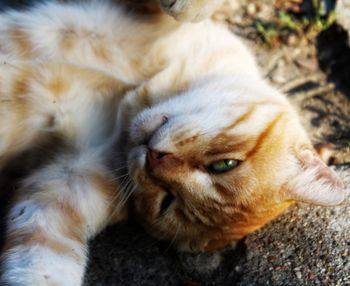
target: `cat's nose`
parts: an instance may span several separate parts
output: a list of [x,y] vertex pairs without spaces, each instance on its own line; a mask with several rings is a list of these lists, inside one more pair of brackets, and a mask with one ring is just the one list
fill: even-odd
[[152,169],[153,169],[159,166],[165,162],[172,157],[172,154],[170,153],[161,152],[150,148],[148,148],[147,157],[147,163],[149,168]]

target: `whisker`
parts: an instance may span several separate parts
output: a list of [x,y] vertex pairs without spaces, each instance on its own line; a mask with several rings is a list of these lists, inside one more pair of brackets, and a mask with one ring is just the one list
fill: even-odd
[[120,199],[118,203],[116,205],[114,209],[109,216],[108,215],[107,221],[111,220],[115,214],[127,201],[136,188],[136,185],[134,188],[130,188],[130,186],[131,180],[129,180],[125,186],[121,188],[121,190],[114,196],[109,204],[108,208],[111,208],[114,203],[115,203],[117,199]]
[[112,182],[116,182],[120,180],[120,179],[124,179],[130,175],[127,173],[124,174],[116,177],[114,177],[111,179],[109,180]]
[[119,171],[123,169],[127,169],[129,167],[125,166],[120,167],[115,169],[112,169],[112,171]]
[[136,189],[136,186],[131,185],[127,191],[126,190],[126,194],[122,200],[120,204],[123,205],[126,203],[132,194]]
[[136,187],[135,185],[133,188],[131,188],[128,192],[127,190],[127,195],[123,198],[122,199],[116,206],[114,210],[109,216],[107,220],[107,221],[111,219],[114,216],[118,209],[122,207],[128,200],[134,191],[135,191]]

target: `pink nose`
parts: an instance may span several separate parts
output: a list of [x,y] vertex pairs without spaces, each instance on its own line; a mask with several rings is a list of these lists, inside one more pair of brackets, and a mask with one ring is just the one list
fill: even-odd
[[152,169],[156,168],[158,166],[163,163],[169,158],[171,157],[171,153],[166,153],[151,149],[152,148],[148,148],[147,159],[148,166]]

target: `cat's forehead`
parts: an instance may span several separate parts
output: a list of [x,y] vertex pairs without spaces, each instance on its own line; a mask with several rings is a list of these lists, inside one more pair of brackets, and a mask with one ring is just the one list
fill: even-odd
[[287,111],[277,103],[266,101],[248,102],[240,101],[235,104],[229,105],[212,105],[192,113],[178,115],[174,114],[170,115],[169,122],[155,133],[150,142],[151,146],[158,150],[166,149],[167,151],[174,152],[182,149],[197,148],[198,151],[205,151],[207,155],[217,153],[229,152],[240,149],[239,146],[249,146],[248,142],[258,137],[262,133],[275,121],[280,121],[281,117],[288,116]]
[[[140,134],[151,134],[150,137],[137,142],[148,142],[151,148],[160,151],[173,153],[186,150],[198,153],[210,152],[209,148],[223,150],[236,149],[233,145],[238,146],[243,141],[242,137],[248,139],[244,141],[254,140],[270,126],[275,120],[279,121],[283,118],[297,118],[291,107],[285,98],[280,94],[260,81],[256,83],[252,80],[231,77],[214,81],[197,83],[182,94],[142,112],[135,120],[131,131],[132,137],[138,138]],[[167,123],[161,126],[153,123],[163,116],[168,118]],[[288,121],[289,125],[297,125]]]

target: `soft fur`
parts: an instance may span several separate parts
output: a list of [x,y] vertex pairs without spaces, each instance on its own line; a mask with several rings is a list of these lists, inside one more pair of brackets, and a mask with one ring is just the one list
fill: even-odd
[[[162,13],[161,8],[180,20],[175,11],[187,11],[186,20],[197,20],[198,9],[190,10],[200,2],[206,16],[213,8],[213,1],[192,1],[171,3],[142,1],[136,5],[129,1],[129,11],[109,1],[84,1],[79,4],[51,2],[23,12],[10,11],[0,16],[0,47],[1,57],[0,82],[0,165],[5,166],[18,154],[46,141],[56,142],[60,147],[50,160],[35,170],[22,182],[8,217],[7,239],[2,258],[3,271],[2,282],[11,285],[81,285],[87,254],[87,241],[107,225],[126,219],[125,202],[133,191],[133,205],[137,216],[149,231],[161,238],[173,238],[183,249],[210,250],[219,248],[254,231],[275,217],[296,200],[325,205],[339,204],[344,198],[343,186],[337,176],[318,158],[297,116],[285,98],[262,80],[253,58],[247,48],[221,24],[206,20],[196,24],[180,23]],[[223,159],[237,159],[241,163],[233,170],[220,174],[209,172],[210,163]],[[127,177],[126,168],[133,181]]]

